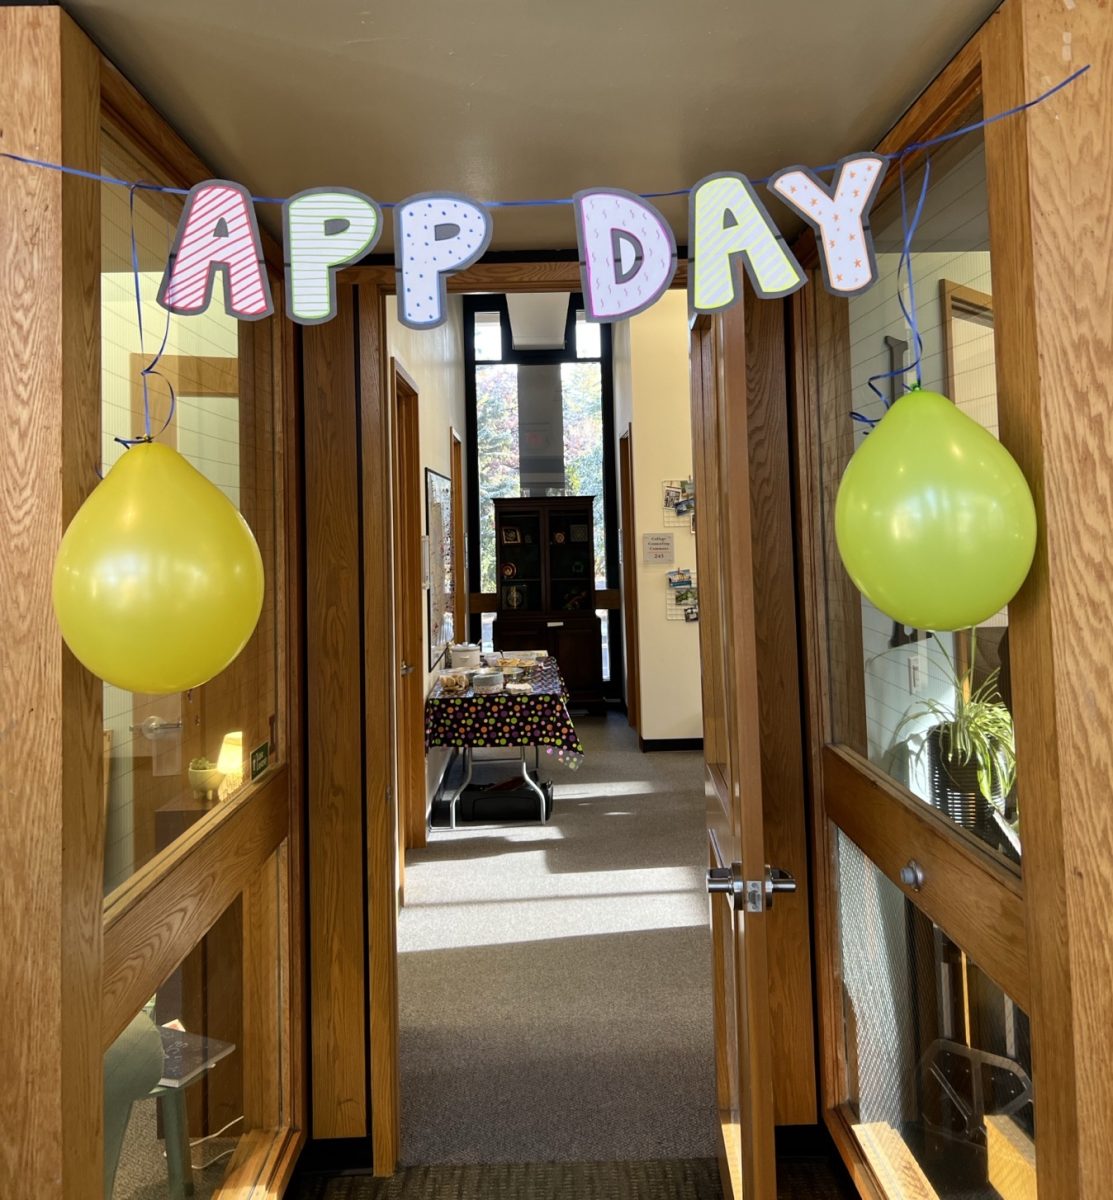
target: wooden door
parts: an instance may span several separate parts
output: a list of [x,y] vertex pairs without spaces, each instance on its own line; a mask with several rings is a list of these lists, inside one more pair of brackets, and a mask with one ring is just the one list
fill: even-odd
[[[698,570],[714,980],[717,1092],[722,1139],[720,1157],[724,1193],[739,1200],[773,1200],[776,1194],[774,1124],[814,1121],[813,1071],[804,832],[800,811],[799,712],[793,713],[796,683],[791,554],[783,550],[791,521],[785,480],[772,467],[787,450],[783,376],[778,375],[776,348],[783,331],[781,306],[764,304],[748,315],[739,306],[719,318],[699,318],[691,335],[691,363]],[[775,890],[794,886],[802,894],[774,895]]]
[[401,853],[399,861],[399,878],[403,880],[405,848],[426,846],[427,800],[423,738],[424,683],[426,672],[423,644],[423,599],[421,553],[422,524],[421,503],[424,491],[420,461],[418,397],[417,385],[396,360],[392,360],[394,487],[394,570],[396,638],[395,643],[397,678],[397,750]]
[[[863,382],[888,364],[887,339],[907,329],[891,288],[898,255],[886,235],[902,226],[898,178],[886,179],[871,213],[881,287],[846,301],[823,290],[813,246],[794,247],[811,280],[792,298],[801,561],[813,816],[823,1115],[864,1197],[1075,1200],[1108,1193],[1110,1070],[1108,761],[1098,753],[1101,706],[1113,642],[1089,617],[1108,608],[1108,555],[1088,554],[1089,534],[1109,511],[1108,384],[1080,390],[1058,364],[1108,358],[1108,321],[1099,333],[1093,313],[1109,311],[1109,272],[1098,283],[1087,265],[1109,262],[1108,200],[1082,183],[1098,128],[1108,136],[1109,80],[1091,72],[1044,104],[934,150],[921,227],[911,245],[918,303],[924,387],[948,391],[1013,452],[1033,491],[1040,533],[1032,571],[1019,592],[973,643],[971,631],[909,631],[856,592],[837,555],[833,515],[839,482],[860,438],[848,414],[882,415]],[[878,145],[881,153],[933,138],[1023,103],[1079,63],[1109,61],[1113,36],[1107,13],[1062,7],[1046,0],[1007,0]],[[995,708],[1011,715],[1017,766],[1011,786],[995,789],[957,776],[940,758],[937,729],[985,677],[988,664]],[[988,367],[955,366],[952,296],[973,300],[987,332]],[[913,157],[903,165],[909,194],[919,192],[922,164]],[[1073,241],[1086,247],[1079,260],[1054,251]],[[1056,59],[1039,33],[1056,28]]]

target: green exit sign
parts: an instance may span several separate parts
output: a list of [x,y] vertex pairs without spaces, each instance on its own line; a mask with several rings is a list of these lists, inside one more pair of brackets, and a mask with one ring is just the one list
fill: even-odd
[[269,743],[265,742],[252,751],[251,756],[251,779],[254,780],[267,769],[269,762]]

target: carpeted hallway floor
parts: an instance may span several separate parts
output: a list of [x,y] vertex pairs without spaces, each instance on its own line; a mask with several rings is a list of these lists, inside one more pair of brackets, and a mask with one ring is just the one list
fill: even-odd
[[434,831],[428,848],[410,855],[399,932],[402,1033],[403,1162],[407,1164],[532,1163],[708,1159],[715,1154],[711,976],[704,873],[705,843],[701,756],[696,753],[641,754],[623,717],[577,719],[587,754],[580,771],[571,772],[553,760],[543,764],[556,784],[552,823]]

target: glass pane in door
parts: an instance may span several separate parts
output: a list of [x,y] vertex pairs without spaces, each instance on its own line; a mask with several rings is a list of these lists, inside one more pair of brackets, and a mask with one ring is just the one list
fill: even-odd
[[[833,740],[853,747],[945,818],[1015,867],[1021,859],[1020,814],[1015,777],[1007,610],[1002,609],[976,630],[941,632],[906,627],[879,610],[854,589],[838,555],[834,531],[835,497],[850,455],[869,437],[868,425],[850,414],[876,421],[905,390],[901,378],[884,376],[912,364],[916,342],[898,301],[897,276],[903,233],[899,190],[881,202],[871,217],[880,281],[870,290],[845,302],[823,293],[818,280],[813,290],[819,355],[816,423],[822,497]],[[951,143],[933,156],[924,211],[913,242],[912,267],[922,348],[923,388],[948,395],[963,412],[999,436],[984,144],[980,133]],[[911,207],[919,200],[923,168],[908,172],[906,191]],[[910,370],[902,378],[911,385],[916,375]]]
[[[263,609],[255,631],[235,661],[203,686],[170,694],[138,693],[105,683],[103,744],[106,832],[104,891],[116,890],[199,821],[252,781],[254,751],[265,747],[270,764],[277,760],[281,739],[279,669],[282,610],[283,516],[275,374],[274,318],[247,324],[225,314],[219,302],[199,317],[170,316],[157,304],[156,295],[182,206],[181,197],[139,190],[131,204],[127,188],[105,185],[101,188],[101,354],[102,474],[107,473],[128,452],[121,442],[146,435],[143,370],[152,364],[166,333],[164,351],[145,381],[151,435],[177,451],[224,494],[250,525],[262,555],[265,583]],[[102,166],[107,175],[124,179],[151,178],[150,171],[107,131],[102,138]],[[164,636],[172,641],[180,632],[168,621]],[[137,291],[144,321],[141,337]]]
[[847,1088],[852,1128],[867,1160],[891,1196],[934,1195],[944,1200],[1028,1200],[1037,1195],[1029,1017],[941,929],[924,916],[845,834],[838,833],[838,900]]
[[277,999],[278,979],[249,981],[244,973],[248,955],[256,962],[267,947],[245,945],[244,901],[241,897],[230,906],[184,961],[157,989],[104,1054],[104,1200],[154,1200],[192,1195],[197,1200],[240,1192],[222,1185],[260,1137],[280,1124],[280,1038],[276,1036],[277,1005],[259,1000],[268,995],[264,987],[252,992],[254,984],[269,985]]

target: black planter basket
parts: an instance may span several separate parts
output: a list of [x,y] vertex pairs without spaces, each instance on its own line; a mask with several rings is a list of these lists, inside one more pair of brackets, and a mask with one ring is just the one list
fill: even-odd
[[[954,823],[971,831],[981,840],[997,848],[1002,848],[1002,833],[994,814],[994,804],[987,800],[979,788],[977,761],[972,757],[969,763],[964,764],[951,758],[945,747],[941,726],[935,726],[926,735],[927,763],[933,803]],[[1001,793],[999,782],[994,777],[993,798],[998,810],[1003,809],[1004,798]]]

